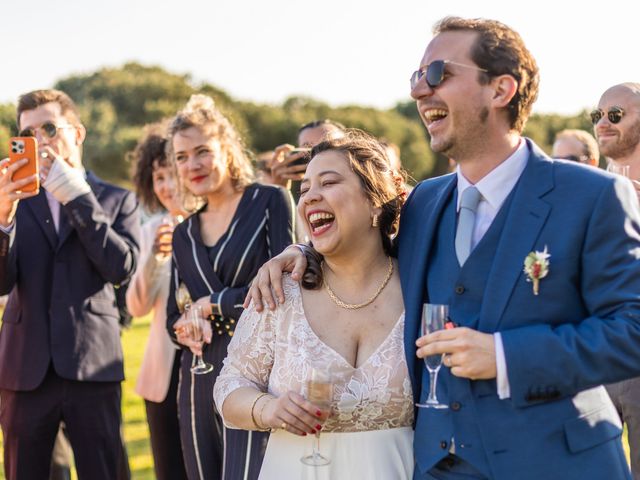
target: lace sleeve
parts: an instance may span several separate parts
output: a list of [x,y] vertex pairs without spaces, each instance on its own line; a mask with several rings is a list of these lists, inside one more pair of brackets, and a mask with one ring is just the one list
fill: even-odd
[[[222,416],[222,407],[226,398],[235,390],[242,387],[250,387],[266,392],[273,363],[275,343],[275,327],[276,317],[281,309],[275,312],[265,309],[262,313],[258,313],[252,303],[243,313],[240,318],[233,337],[228,347],[227,356],[224,361],[223,367],[216,381],[214,388],[214,400],[218,410]],[[237,428],[227,422],[223,415],[223,420],[228,428]]]

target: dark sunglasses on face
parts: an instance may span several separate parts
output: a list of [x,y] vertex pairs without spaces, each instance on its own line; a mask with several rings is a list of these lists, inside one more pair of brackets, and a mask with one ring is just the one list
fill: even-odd
[[27,128],[20,131],[19,136],[24,137],[36,137],[36,131],[38,130],[45,136],[50,139],[55,138],[59,129],[73,127],[70,125],[57,126],[51,122],[45,122],[39,127],[31,128]]
[[582,163],[588,163],[588,156],[586,155],[577,156],[575,155],[567,155],[563,156],[557,156],[553,158],[564,160],[567,160]]
[[414,72],[413,73],[410,79],[411,89],[415,88],[423,77],[426,77],[426,83],[431,89],[438,87],[443,82],[446,71],[445,65],[449,64],[458,66],[460,67],[469,68],[488,73],[488,70],[472,65],[468,65],[448,60],[436,60]]
[[593,125],[595,125],[606,115],[608,119],[611,123],[615,124],[619,123],[622,119],[625,113],[624,109],[618,106],[614,106],[607,112],[605,112],[601,109],[597,109],[593,110],[590,114],[591,120]]

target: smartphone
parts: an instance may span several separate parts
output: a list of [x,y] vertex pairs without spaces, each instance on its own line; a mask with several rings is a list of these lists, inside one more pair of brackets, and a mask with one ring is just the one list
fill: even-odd
[[37,141],[35,137],[13,137],[10,139],[9,160],[10,165],[24,158],[28,158],[28,163],[24,165],[14,172],[12,179],[14,181],[19,180],[36,174],[36,180],[24,186],[21,191],[32,192],[39,192],[39,169]]
[[310,160],[310,156],[311,148],[296,148],[291,150],[288,155],[302,153],[306,154],[290,163],[289,162],[289,166],[293,166],[304,165],[308,164]]

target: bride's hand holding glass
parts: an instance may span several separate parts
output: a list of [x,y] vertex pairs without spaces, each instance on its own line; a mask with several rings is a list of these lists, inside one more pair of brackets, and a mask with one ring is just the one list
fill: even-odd
[[276,429],[282,429],[290,433],[301,436],[312,435],[320,431],[324,423],[328,417],[328,412],[306,400],[303,396],[293,391],[290,391],[278,397],[272,397],[265,405],[261,412],[260,418],[255,419],[260,423],[260,427]]

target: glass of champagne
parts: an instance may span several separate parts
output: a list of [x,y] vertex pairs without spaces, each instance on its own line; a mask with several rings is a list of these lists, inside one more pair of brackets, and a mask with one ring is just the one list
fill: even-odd
[[[424,304],[423,307],[421,325],[421,336],[445,329],[445,325],[448,320],[449,310],[448,305],[434,304]],[[438,373],[441,367],[444,354],[437,354],[425,357],[424,361],[430,377],[430,386],[428,398],[425,402],[416,404],[416,406],[423,408],[446,409],[448,405],[440,403],[437,398],[436,389]]]
[[[203,317],[202,307],[200,305],[192,304],[185,310],[187,313],[187,318],[189,319],[191,328],[191,336],[194,341],[199,343],[203,347],[204,343],[203,338],[203,325],[205,321]],[[204,362],[202,355],[196,355],[196,364],[192,366],[190,371],[195,374],[205,374],[210,372],[214,369],[211,364]]]
[[629,178],[630,176],[630,166],[617,163],[609,159],[606,170],[611,173],[613,173]]
[[[330,373],[327,369],[317,368],[311,368],[311,374],[307,384],[307,400],[323,410],[329,410],[331,407],[331,403],[333,396],[333,384]],[[306,465],[315,466],[324,466],[330,464],[330,459],[320,453],[320,431],[316,431],[313,446],[313,450],[311,454],[301,458],[301,462]]]
[[176,226],[181,223],[185,218],[181,215],[174,216],[169,213],[163,216],[163,217],[158,225],[156,232],[156,247],[158,250],[155,254],[156,260],[161,261],[168,259],[171,255],[172,247],[172,242],[173,232]]
[[188,289],[184,283],[181,283],[175,293],[175,299],[178,309],[180,313],[184,313],[189,305],[191,304],[191,298]]

